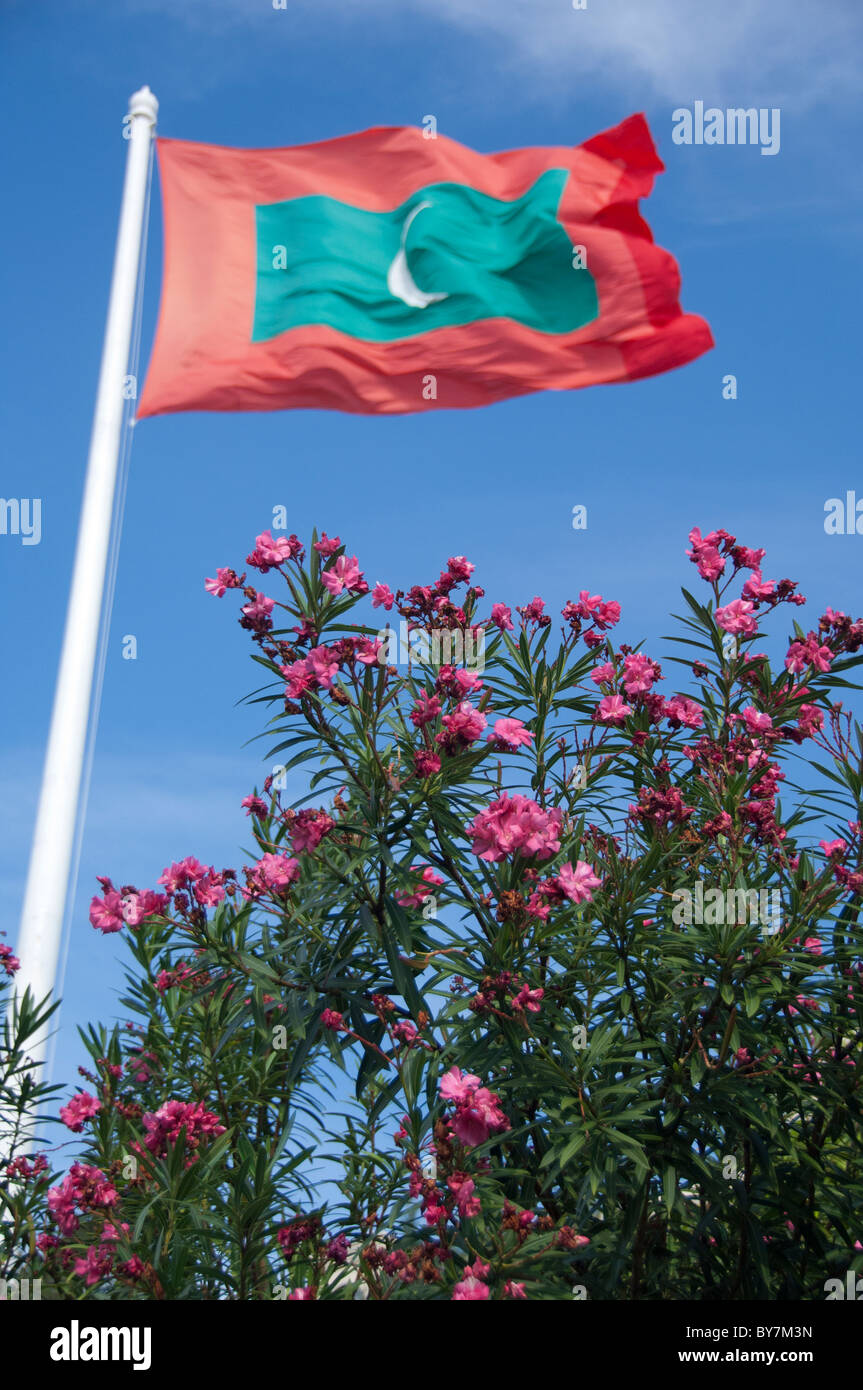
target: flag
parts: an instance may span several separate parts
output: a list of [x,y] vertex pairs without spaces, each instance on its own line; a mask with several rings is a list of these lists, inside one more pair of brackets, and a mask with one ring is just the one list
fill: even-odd
[[524,148],[486,156],[420,127],[378,128],[333,140],[287,149],[245,150],[161,138],[157,140],[166,232],[160,318],[138,417],[187,410],[227,411],[315,408],[386,414],[480,405],[536,391],[633,380],[685,364],[714,345],[707,322],[680,310],[678,264],[656,244],[637,206],[663,168],[644,117],[636,115],[577,147]]

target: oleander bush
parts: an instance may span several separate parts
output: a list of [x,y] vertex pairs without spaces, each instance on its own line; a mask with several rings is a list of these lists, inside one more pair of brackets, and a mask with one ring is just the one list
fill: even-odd
[[[693,529],[688,553],[705,587],[684,599],[663,667],[639,647],[614,643],[620,605],[584,590],[555,617],[538,597],[515,611],[487,600],[464,556],[452,557],[436,582],[399,591],[368,582],[339,539],[261,534],[245,564],[266,579],[267,595],[229,568],[206,584],[220,598],[235,590],[264,682],[251,696],[264,713],[272,774],[243,801],[256,852],[235,871],[183,857],[144,890],[103,879],[89,919],[101,934],[121,933],[130,958],[122,1024],[87,1027],[85,1085],[54,1119],[78,1137],[75,1162],[42,1123],[40,1149],[25,1141],[35,1106],[51,1094],[26,1068],[26,1041],[39,1023],[30,997],[7,1029],[0,1085],[17,1124],[6,1133],[0,1267],[5,1278],[42,1277],[42,1297],[114,1299],[823,1299],[827,1279],[862,1267],[863,739],[847,703],[863,653],[863,622],[830,609],[811,627],[799,625],[797,583],[762,578],[763,551]],[[795,610],[787,642],[775,631],[785,606]],[[10,978],[18,962],[0,946]]]

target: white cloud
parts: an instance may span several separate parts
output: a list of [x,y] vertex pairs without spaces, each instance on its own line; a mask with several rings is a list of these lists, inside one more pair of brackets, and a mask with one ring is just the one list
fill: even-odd
[[410,0],[419,8],[446,13],[452,22],[498,34],[536,65],[584,76],[600,77],[609,85],[625,87],[635,79],[646,84],[656,97],[687,101],[696,97],[762,104],[792,93],[796,101],[809,101],[856,81],[857,64],[851,48],[860,44],[861,16],[841,0],[818,5],[789,4],[787,0],[587,0],[586,10],[572,11],[571,0],[502,0],[489,4],[482,0]]
[[132,11],[160,10],[202,29],[221,30],[233,23],[284,24],[286,40],[301,43],[303,21],[324,23],[332,35],[360,23],[367,37],[396,25],[401,33],[411,15],[470,35],[486,47],[489,61],[506,70],[519,71],[526,80],[566,84],[570,90],[581,80],[629,94],[636,101],[653,98],[686,103],[694,99],[760,105],[787,101],[797,109],[857,91],[863,17],[857,0],[691,0],[587,0],[586,10],[573,10],[572,0],[361,0],[287,0],[286,12],[274,12],[271,0],[210,0],[177,8],[176,0],[125,0]]

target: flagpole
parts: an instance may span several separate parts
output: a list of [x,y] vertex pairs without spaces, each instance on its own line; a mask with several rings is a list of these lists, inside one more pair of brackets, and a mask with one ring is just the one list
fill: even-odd
[[[126,392],[124,380],[129,363],[149,175],[151,144],[158,108],[158,101],[146,86],[132,95],[123,129],[129,143],[107,317],[72,581],[16,953],[22,963],[14,981],[19,999],[28,987],[37,1004],[55,989],[72,874],[87,743],[112,534]],[[37,1065],[47,1060],[50,1024],[27,1043],[27,1055]]]

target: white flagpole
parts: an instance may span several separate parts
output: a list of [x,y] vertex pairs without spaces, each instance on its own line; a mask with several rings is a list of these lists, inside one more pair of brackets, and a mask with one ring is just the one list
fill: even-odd
[[[111,543],[125,398],[124,383],[129,361],[150,164],[151,143],[158,109],[157,99],[146,86],[131,97],[124,130],[129,143],[107,319],[72,582],[16,954],[22,963],[14,981],[18,998],[29,987],[37,1004],[55,989],[71,877],[107,571]],[[51,1022],[27,1043],[27,1055],[37,1064],[46,1062]]]

